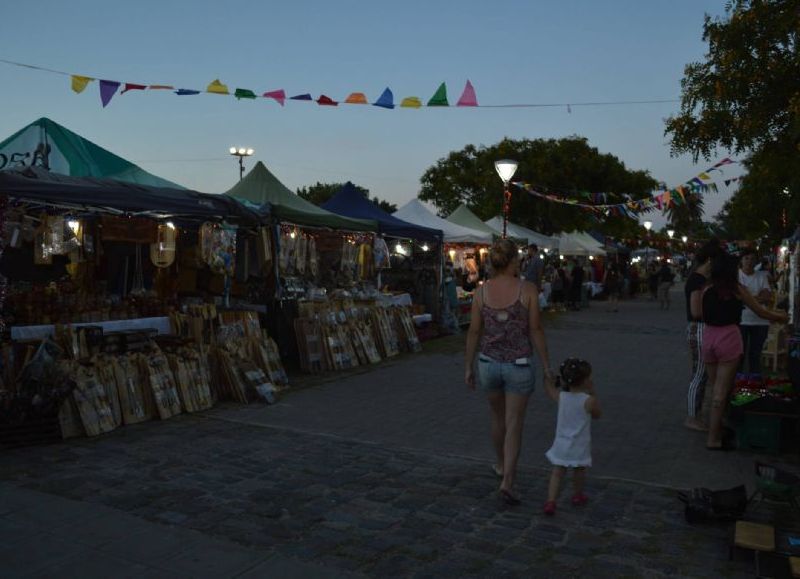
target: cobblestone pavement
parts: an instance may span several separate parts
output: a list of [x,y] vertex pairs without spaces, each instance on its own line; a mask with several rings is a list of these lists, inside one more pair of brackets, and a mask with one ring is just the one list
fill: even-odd
[[630,483],[591,479],[587,490],[592,499],[586,507],[574,508],[563,499],[557,516],[549,520],[539,513],[546,482],[540,471],[523,469],[519,486],[525,490],[523,505],[511,509],[501,504],[495,495],[496,481],[485,462],[438,456],[258,426],[185,416],[163,423],[152,423],[126,428],[99,439],[5,454],[0,461],[3,477],[21,487],[107,507],[170,526],[186,528],[284,556],[370,576],[461,577],[669,576],[708,577],[733,576],[743,566],[727,562],[728,531],[723,527],[690,528],[683,521],[673,492]]
[[[552,439],[555,410],[539,390],[529,413],[518,485],[524,504],[510,509],[496,498],[497,481],[491,472],[485,401],[463,388],[462,337],[433,342],[422,355],[404,357],[362,372],[297,380],[298,387],[273,407],[224,405],[207,413],[125,427],[102,437],[0,454],[0,479],[7,488],[38,492],[128,516],[151,526],[125,543],[147,563],[158,536],[180,530],[242,546],[263,556],[317,564],[286,576],[322,576],[319,570],[375,577],[499,577],[646,576],[725,577],[748,576],[749,562],[728,562],[729,526],[688,526],[684,521],[674,488],[750,483],[753,457],[736,453],[707,453],[701,436],[681,428],[687,367],[680,311],[660,312],[649,302],[628,302],[619,314],[608,313],[596,302],[589,311],[549,316],[546,328],[554,362],[571,353],[591,359],[606,416],[595,425],[595,467],[588,478],[589,505],[572,508],[566,491],[554,519],[540,514],[548,475],[542,455]],[[259,576],[246,566],[236,572],[186,572],[196,576]],[[0,500],[0,538],[15,533]],[[57,569],[88,577],[65,564]],[[41,532],[47,532],[47,517],[41,514]],[[137,545],[145,537],[152,547]]]

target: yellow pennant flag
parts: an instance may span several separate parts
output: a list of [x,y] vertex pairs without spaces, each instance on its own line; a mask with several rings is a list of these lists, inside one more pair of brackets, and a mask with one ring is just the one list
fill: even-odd
[[400,107],[415,108],[420,108],[422,105],[421,100],[417,97],[407,97],[402,100]]
[[94,78],[84,76],[76,75],[71,75],[71,86],[72,90],[76,93],[81,93]]
[[706,173],[704,172],[699,175],[700,179],[706,180],[710,180],[712,178]]
[[208,93],[211,93],[227,95],[230,94],[227,86],[221,83],[218,78],[216,79],[208,85],[207,90]]

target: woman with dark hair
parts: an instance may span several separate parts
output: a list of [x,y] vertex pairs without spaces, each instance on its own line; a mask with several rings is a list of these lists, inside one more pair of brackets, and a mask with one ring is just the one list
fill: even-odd
[[532,283],[519,279],[519,255],[516,245],[508,239],[501,239],[492,246],[489,256],[493,276],[474,293],[469,331],[467,337],[465,364],[465,382],[471,390],[477,389],[473,367],[478,356],[478,384],[489,400],[491,419],[491,434],[497,461],[493,468],[494,473],[502,479],[499,489],[500,496],[507,504],[515,505],[521,502],[513,490],[527,404],[535,385],[535,369],[533,359],[533,349],[537,351],[546,379],[553,378],[543,330],[541,326],[537,287]]
[[702,292],[693,292],[691,299],[691,312],[694,317],[702,319],[704,326],[702,341],[702,356],[713,391],[707,446],[711,450],[722,450],[722,419],[726,404],[743,350],[742,338],[739,328],[743,305],[747,306],[759,317],[774,321],[785,322],[788,318],[786,312],[767,310],[738,281],[738,260],[723,251],[711,258],[710,283]]
[[693,270],[687,279],[684,288],[684,292],[686,300],[687,330],[687,342],[689,347],[691,360],[691,378],[688,389],[688,406],[687,417],[684,424],[688,429],[703,431],[707,430],[707,416],[704,416],[704,397],[707,380],[707,376],[701,353],[703,330],[703,320],[692,315],[691,306],[692,295],[697,291],[699,297],[710,275],[712,257],[722,251],[719,240],[714,238],[702,246],[696,253],[693,260]]

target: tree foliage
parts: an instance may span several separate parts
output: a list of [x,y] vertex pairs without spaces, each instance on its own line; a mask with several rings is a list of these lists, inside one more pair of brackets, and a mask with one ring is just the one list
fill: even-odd
[[[460,151],[452,152],[427,170],[422,177],[420,199],[432,202],[442,215],[448,215],[463,202],[484,221],[502,213],[503,186],[494,168],[494,161],[505,158],[514,159],[520,164],[513,179],[530,183],[550,193],[560,194],[584,203],[592,203],[582,192],[607,193],[607,203],[626,202],[625,193],[636,199],[647,197],[658,184],[646,171],[631,171],[615,156],[601,153],[589,145],[585,138],[575,136],[561,139],[512,140],[506,139],[490,147],[469,145]],[[635,235],[638,228],[636,221],[623,216],[596,216],[579,208],[542,199],[512,186],[510,221],[547,234],[562,231],[596,229],[613,236]]]
[[[344,185],[344,183],[323,183],[317,182],[315,185],[299,188],[297,194],[304,199],[318,206],[323,204],[335,195]],[[358,185],[354,185],[355,189],[378,206],[379,208],[388,213],[392,213],[397,210],[397,206],[387,201],[382,200],[377,197],[370,198],[369,190]]]
[[752,236],[757,232],[777,237],[786,233],[781,223],[776,222],[786,207],[790,223],[799,217],[797,204],[785,198],[785,189],[791,198],[800,194],[800,128],[800,48],[797,43],[800,32],[800,0],[734,0],[727,5],[725,18],[705,18],[703,38],[709,45],[705,61],[687,64],[682,82],[681,112],[666,121],[666,134],[670,136],[673,154],[691,153],[696,161],[700,156],[709,159],[718,147],[750,155],[747,162],[748,174],[721,216],[726,228],[740,235]]

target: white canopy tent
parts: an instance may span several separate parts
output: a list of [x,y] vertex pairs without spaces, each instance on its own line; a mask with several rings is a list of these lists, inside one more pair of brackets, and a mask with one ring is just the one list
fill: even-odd
[[470,243],[490,245],[492,241],[492,234],[476,230],[453,223],[434,214],[417,199],[414,199],[393,213],[394,217],[412,224],[439,230],[443,232],[445,242],[454,243]]
[[606,252],[598,242],[591,243],[582,236],[581,232],[572,232],[570,233],[562,232],[559,237],[559,254],[567,256],[605,256]]
[[[508,221],[507,226],[507,233],[509,237],[527,240],[528,244],[534,243],[541,248],[545,248],[549,250],[553,250],[558,248],[558,238],[548,236],[514,223]],[[502,231],[503,223],[502,216],[496,216],[484,222],[484,223],[495,229]]]

